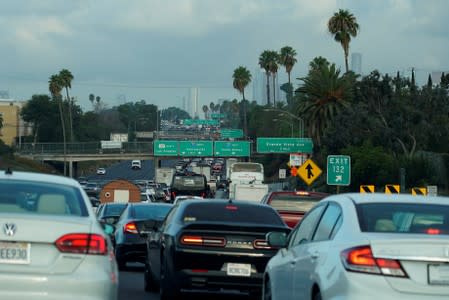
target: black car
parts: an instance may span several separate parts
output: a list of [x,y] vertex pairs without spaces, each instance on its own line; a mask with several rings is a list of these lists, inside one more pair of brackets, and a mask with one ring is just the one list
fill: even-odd
[[145,290],[150,291],[160,289],[161,300],[174,299],[182,299],[182,293],[233,293],[237,291],[245,295],[260,296],[265,267],[271,257],[275,255],[278,249],[271,248],[266,241],[266,234],[271,231],[275,231],[288,233],[290,230],[282,220],[278,213],[270,206],[247,202],[232,201],[221,199],[205,199],[204,201],[186,200],[174,206],[162,224],[154,226],[153,230],[148,233],[147,240],[147,249],[148,253],[144,276]]
[[147,254],[145,238],[141,237],[138,231],[143,221],[152,222],[157,221],[161,222],[166,216],[173,204],[159,203],[128,203],[126,209],[124,210],[115,226],[116,229],[114,234],[115,248],[115,255],[119,269],[123,270],[126,266],[126,262],[138,262],[145,263]]
[[210,195],[210,188],[207,182],[207,179],[205,175],[188,172],[177,172],[173,177],[171,187],[171,201],[173,202],[176,196],[183,195],[188,195],[199,196],[207,199]]

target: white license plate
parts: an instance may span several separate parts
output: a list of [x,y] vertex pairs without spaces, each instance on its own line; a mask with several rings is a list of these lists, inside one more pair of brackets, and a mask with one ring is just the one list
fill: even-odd
[[30,264],[30,243],[18,242],[0,242],[0,263],[7,264]]
[[449,264],[432,264],[428,266],[429,283],[431,284],[438,285],[449,285]]
[[249,264],[232,263],[228,263],[227,266],[227,275],[230,276],[234,276],[249,277],[251,274],[251,265]]

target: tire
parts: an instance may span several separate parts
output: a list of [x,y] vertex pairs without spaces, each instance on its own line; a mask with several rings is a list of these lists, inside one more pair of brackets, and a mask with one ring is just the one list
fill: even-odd
[[159,288],[158,284],[155,281],[151,273],[150,267],[147,265],[145,265],[144,278],[144,290],[147,292],[156,292]]
[[161,268],[160,291],[160,300],[172,300],[181,299],[180,292],[178,288],[174,285],[176,284],[172,277],[172,275],[168,266],[168,263],[166,258],[164,258],[163,261]]
[[263,300],[272,300],[271,291],[271,286],[269,281],[267,281],[264,285],[263,296]]
[[313,299],[314,300],[322,300],[321,293],[319,290],[314,294]]
[[122,271],[126,270],[126,261],[122,260],[123,259],[116,258],[117,263],[119,271]]

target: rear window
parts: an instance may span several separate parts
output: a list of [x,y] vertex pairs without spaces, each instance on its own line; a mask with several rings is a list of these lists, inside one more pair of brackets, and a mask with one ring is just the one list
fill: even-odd
[[250,223],[272,225],[284,225],[284,224],[278,213],[268,206],[260,205],[254,205],[230,203],[209,203],[196,202],[188,205],[185,209],[181,220],[185,223],[200,221],[201,222],[237,223]]
[[263,170],[262,165],[254,163],[235,163],[231,165],[232,172],[263,172]]
[[114,204],[115,205],[106,205],[104,209],[104,215],[107,216],[120,216],[123,211],[126,207],[126,204],[120,205],[122,204],[118,205]]
[[14,213],[40,215],[60,215],[83,216],[88,216],[87,208],[81,193],[76,187],[62,185],[58,185],[39,182],[18,180],[8,180],[6,181],[0,181],[0,213]]
[[307,196],[294,194],[281,193],[283,194],[273,194],[270,201],[269,205],[277,210],[288,211],[301,211],[306,212],[310,210],[315,204],[324,197]]
[[357,204],[357,210],[361,231],[366,232],[385,232],[429,234],[449,234],[449,206],[444,205],[418,204],[379,203]]
[[136,219],[164,219],[171,207],[170,205],[134,205],[133,208],[132,217]]
[[172,187],[178,190],[201,190],[205,188],[205,180],[203,176],[175,176],[174,179]]

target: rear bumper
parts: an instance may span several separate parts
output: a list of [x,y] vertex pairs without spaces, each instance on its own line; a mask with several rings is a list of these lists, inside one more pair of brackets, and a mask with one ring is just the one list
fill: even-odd
[[[98,261],[95,259],[89,262],[85,260],[73,273],[57,275],[40,274],[0,273],[0,299],[17,300],[29,299],[38,300],[74,300],[78,299],[93,300],[116,300],[118,291],[118,274],[116,269],[108,271],[107,268],[102,268]],[[106,264],[113,266],[109,261]]]
[[147,251],[146,244],[138,243],[132,244],[117,244],[116,247],[115,253],[117,261],[118,260],[120,260],[128,262],[138,262],[145,263],[147,254]]

